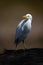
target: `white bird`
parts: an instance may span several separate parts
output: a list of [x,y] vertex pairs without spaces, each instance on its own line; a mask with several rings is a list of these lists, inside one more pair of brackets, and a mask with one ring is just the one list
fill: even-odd
[[23,16],[24,19],[19,23],[16,30],[14,43],[16,44],[16,48],[17,46],[20,42],[21,42],[25,43],[24,42],[25,39],[29,33],[31,29],[32,17],[32,15],[30,14],[25,14],[27,15]]

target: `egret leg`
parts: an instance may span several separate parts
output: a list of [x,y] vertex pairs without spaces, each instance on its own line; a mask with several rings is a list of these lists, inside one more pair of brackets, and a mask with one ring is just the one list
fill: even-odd
[[15,48],[17,51],[17,46],[15,44]]
[[26,49],[25,44],[24,42],[26,41],[22,40],[24,48],[25,49]]
[[15,45],[16,48],[15,48],[17,51],[17,42]]
[[24,40],[21,41],[24,43]]
[[24,56],[25,54],[25,50],[26,48],[25,47],[24,40],[22,40],[24,48]]

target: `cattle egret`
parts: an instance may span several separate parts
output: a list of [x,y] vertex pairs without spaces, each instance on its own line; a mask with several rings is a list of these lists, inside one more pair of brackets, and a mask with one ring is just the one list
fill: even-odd
[[30,14],[25,14],[27,15],[23,16],[23,20],[19,23],[16,30],[14,43],[16,44],[16,48],[17,46],[20,42],[23,42],[24,45],[24,41],[31,30],[32,17],[32,15]]

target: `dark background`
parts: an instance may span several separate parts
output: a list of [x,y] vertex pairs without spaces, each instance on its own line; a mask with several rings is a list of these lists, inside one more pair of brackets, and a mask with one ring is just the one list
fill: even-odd
[[[0,0],[0,53],[1,53],[5,50],[3,49],[14,50],[15,49],[15,45],[13,41],[14,41],[14,39],[16,28],[18,24],[22,19],[22,16],[28,13],[31,13],[33,17],[32,25],[32,29],[30,33],[30,34],[25,41],[25,44],[26,48],[43,48],[43,0],[13,0],[15,1],[11,0]],[[22,48],[23,49],[24,48],[22,43],[18,45],[17,49],[21,49]]]

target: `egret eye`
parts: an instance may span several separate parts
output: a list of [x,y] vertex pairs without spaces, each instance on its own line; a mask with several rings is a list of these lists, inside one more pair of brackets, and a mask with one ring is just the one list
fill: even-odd
[[29,18],[29,16],[26,17]]

